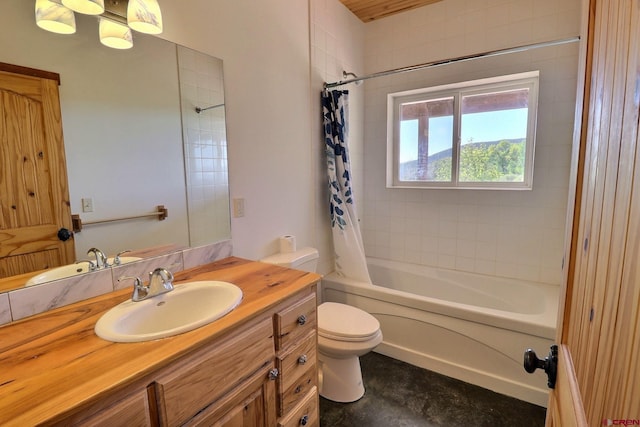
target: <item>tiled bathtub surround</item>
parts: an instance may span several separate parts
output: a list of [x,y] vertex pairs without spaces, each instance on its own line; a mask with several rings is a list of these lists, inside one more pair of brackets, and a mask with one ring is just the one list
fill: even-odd
[[[342,88],[350,91],[350,150],[355,194],[367,255],[459,270],[556,284],[560,283],[575,101],[578,43],[552,48],[547,48],[377,79],[371,79],[358,86],[351,84]],[[540,92],[533,191],[496,191],[389,189],[385,187],[386,117],[386,95],[390,92],[540,69]],[[337,0],[312,0],[310,4],[312,85],[320,90],[322,83],[340,80],[343,69],[361,75],[452,57],[579,35],[579,0],[448,0],[365,24],[359,21]],[[319,215],[315,225],[319,248],[332,248],[326,217]],[[317,131],[317,182],[321,189],[326,180],[322,137]],[[317,212],[324,212],[327,198],[326,192],[317,192]],[[327,270],[333,261],[321,258],[320,268]],[[312,101],[318,120],[316,126],[320,130],[319,109]]]
[[27,287],[0,294],[0,325],[14,321],[59,307],[124,288],[132,286],[130,281],[121,282],[117,279],[126,276],[138,276],[146,281],[148,272],[157,267],[165,267],[174,272],[215,261],[230,256],[232,252],[232,246],[231,241],[222,241],[212,244],[188,249],[142,260],[137,262],[85,275],[55,281],[39,285]]
[[[365,81],[364,156],[364,194],[361,212],[365,252],[370,256],[478,273],[556,284],[560,284],[575,102],[578,43],[477,60]],[[386,124],[387,93],[533,70],[540,70],[540,86],[533,191],[389,189],[385,187]],[[452,57],[579,35],[579,2],[575,0],[552,1],[516,0],[448,0],[367,24],[365,65],[368,73]]]

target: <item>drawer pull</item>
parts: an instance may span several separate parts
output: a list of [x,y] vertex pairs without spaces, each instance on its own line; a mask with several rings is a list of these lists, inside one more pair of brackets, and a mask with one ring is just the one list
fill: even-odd
[[297,320],[298,324],[302,326],[303,325],[307,322],[307,317],[303,314],[304,315],[300,315]]
[[298,364],[303,365],[307,362],[307,356],[303,354],[297,360]]
[[305,426],[308,424],[309,419],[308,415],[304,415],[300,420],[300,425]]
[[269,380],[275,380],[278,378],[279,374],[279,370],[276,368],[269,370],[268,376]]

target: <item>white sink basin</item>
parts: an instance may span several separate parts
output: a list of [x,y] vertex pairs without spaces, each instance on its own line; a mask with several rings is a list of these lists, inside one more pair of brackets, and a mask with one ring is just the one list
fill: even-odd
[[[71,264],[50,269],[32,277],[26,282],[25,286],[30,286],[77,275],[86,273],[90,271],[88,263],[84,262],[76,264]],[[138,257],[120,257],[121,264],[124,264],[142,259]],[[109,258],[107,263],[112,264],[113,262],[113,258]]]
[[119,342],[134,342],[147,341],[172,336],[192,330],[214,321],[226,315],[239,305],[242,299],[242,290],[231,283],[219,281],[199,281],[176,285],[173,291],[136,302],[128,300],[116,306],[104,314],[96,323],[95,332],[100,338],[110,341]]

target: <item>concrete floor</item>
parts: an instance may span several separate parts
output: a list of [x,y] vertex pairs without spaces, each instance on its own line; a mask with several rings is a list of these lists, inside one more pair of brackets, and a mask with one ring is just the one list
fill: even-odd
[[336,403],[320,397],[320,427],[344,427],[348,426],[373,427],[474,426],[515,426],[519,427],[544,426],[546,412],[544,408],[503,395],[457,380],[372,352],[362,357],[361,362],[366,393],[359,401],[346,404]]

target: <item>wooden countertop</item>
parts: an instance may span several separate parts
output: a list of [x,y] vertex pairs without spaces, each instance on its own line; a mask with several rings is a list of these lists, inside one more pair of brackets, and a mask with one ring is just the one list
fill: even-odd
[[237,258],[231,257],[213,263],[177,273],[174,283],[179,286],[181,282],[200,280],[220,280],[234,283],[243,290],[243,301],[234,311],[219,320],[195,330],[169,338],[138,343],[114,343],[103,340],[95,335],[93,328],[100,316],[114,306],[130,298],[132,289],[121,290],[44,313],[0,328],[0,425],[28,426],[54,419],[75,407],[85,407],[93,401],[130,385],[189,352],[206,344],[233,328],[256,316],[297,292],[319,281],[320,275]]

